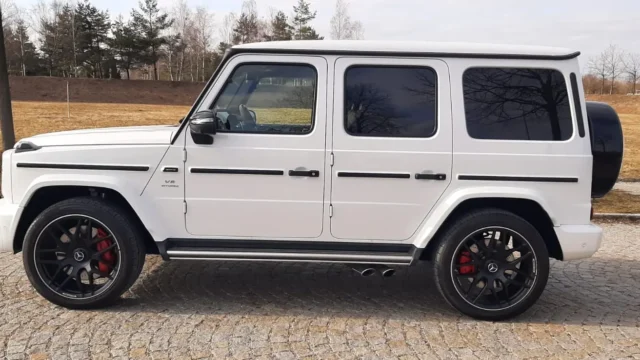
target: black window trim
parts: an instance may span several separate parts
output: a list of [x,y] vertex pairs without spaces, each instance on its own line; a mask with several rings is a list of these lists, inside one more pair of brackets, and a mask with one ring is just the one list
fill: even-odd
[[577,81],[577,76],[574,71],[570,75],[570,79],[571,85],[572,95],[576,120],[578,127],[579,137],[584,138],[585,136],[585,131],[581,100],[579,93],[579,89]]
[[242,134],[288,136],[304,136],[313,133],[316,127],[316,113],[318,97],[319,77],[317,68],[312,63],[298,62],[289,62],[267,61],[254,62],[251,61],[247,62],[241,62],[235,65],[231,71],[229,77],[223,79],[225,83],[224,84],[212,102],[206,107],[210,110],[213,110],[213,106],[217,103],[227,85],[227,81],[235,72],[239,67],[247,65],[273,65],[296,66],[303,66],[312,69],[315,75],[315,81],[314,98],[311,115],[311,126],[308,132],[292,133],[273,133],[261,131],[241,131],[217,130],[218,133],[225,134]]
[[[425,65],[409,65],[375,64],[359,63],[350,65],[344,70],[343,77],[343,109],[342,113],[343,119],[342,123],[345,133],[352,137],[365,138],[388,139],[429,139],[433,138],[438,134],[440,118],[440,110],[438,104],[440,94],[439,91],[439,78],[438,73],[435,68]],[[347,100],[346,96],[347,76],[348,71],[353,68],[390,68],[395,69],[402,68],[409,69],[432,70],[435,76],[435,105],[434,109],[435,115],[435,125],[431,134],[427,136],[386,136],[368,135],[354,134],[347,130],[347,117],[345,116],[347,107],[346,104]]]
[[462,91],[462,103],[465,116],[464,115],[465,129],[469,138],[475,141],[501,142],[530,143],[536,144],[543,143],[551,143],[555,144],[562,143],[567,143],[573,140],[576,132],[571,120],[571,135],[565,140],[529,140],[507,139],[493,139],[475,138],[469,133],[468,124],[466,117],[466,102],[464,98],[464,76],[468,70],[480,68],[500,69],[502,68],[519,69],[548,70],[556,71],[562,75],[563,79],[565,79],[565,86],[567,91],[567,95],[569,98],[569,85],[566,80],[564,72],[557,68],[540,66],[530,67],[519,65],[516,66],[512,65],[504,65],[500,66],[490,65],[485,66],[481,65],[475,65],[465,68],[462,74],[460,83]]

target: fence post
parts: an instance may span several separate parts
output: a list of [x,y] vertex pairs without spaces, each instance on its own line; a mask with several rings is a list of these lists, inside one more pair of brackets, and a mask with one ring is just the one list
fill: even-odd
[[69,87],[69,83],[68,79],[66,84],[67,98],[67,104],[68,116],[68,120],[70,120],[70,98]]

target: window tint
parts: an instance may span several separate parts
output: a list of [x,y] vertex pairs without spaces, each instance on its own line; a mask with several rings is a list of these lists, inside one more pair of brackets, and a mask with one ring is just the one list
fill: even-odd
[[313,67],[306,65],[268,64],[246,64],[236,68],[212,107],[216,112],[220,132],[270,133],[277,134],[302,134],[309,133],[313,127],[313,110],[315,99],[317,75]]
[[471,68],[464,73],[463,82],[467,130],[471,137],[479,139],[532,140],[568,140],[572,134],[572,121],[566,84],[563,75],[556,70],[517,68]]
[[436,74],[432,69],[426,68],[398,67],[370,67],[358,66],[347,69],[345,77],[345,129],[349,134],[359,136],[400,137],[430,137],[436,132]]

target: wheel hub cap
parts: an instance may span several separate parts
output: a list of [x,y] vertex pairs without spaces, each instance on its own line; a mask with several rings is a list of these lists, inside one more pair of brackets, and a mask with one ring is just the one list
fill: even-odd
[[73,253],[74,260],[78,262],[81,262],[85,260],[86,259],[86,255],[84,250],[80,249],[76,249]]
[[491,273],[495,273],[499,270],[499,266],[494,262],[489,262],[487,266],[487,270]]

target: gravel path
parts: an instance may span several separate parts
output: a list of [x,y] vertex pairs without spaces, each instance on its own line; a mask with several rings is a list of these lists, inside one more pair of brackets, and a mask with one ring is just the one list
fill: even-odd
[[640,195],[640,182],[618,182],[614,187],[614,189],[625,191],[630,193],[634,195]]
[[532,309],[516,320],[502,323],[479,322],[460,315],[443,301],[431,281],[430,271],[425,265],[402,270],[393,278],[359,277],[342,265],[210,262],[163,262],[157,257],[148,257],[143,275],[117,306],[99,311],[70,311],[50,304],[34,293],[24,274],[20,255],[0,254],[0,358],[13,359],[97,359],[116,358],[165,359],[226,358],[245,359],[350,358],[453,359],[512,359],[516,358],[579,359],[640,358],[640,251],[640,227],[632,224],[604,224],[606,237],[602,249],[591,259],[566,263],[554,261],[548,286],[540,300]]

